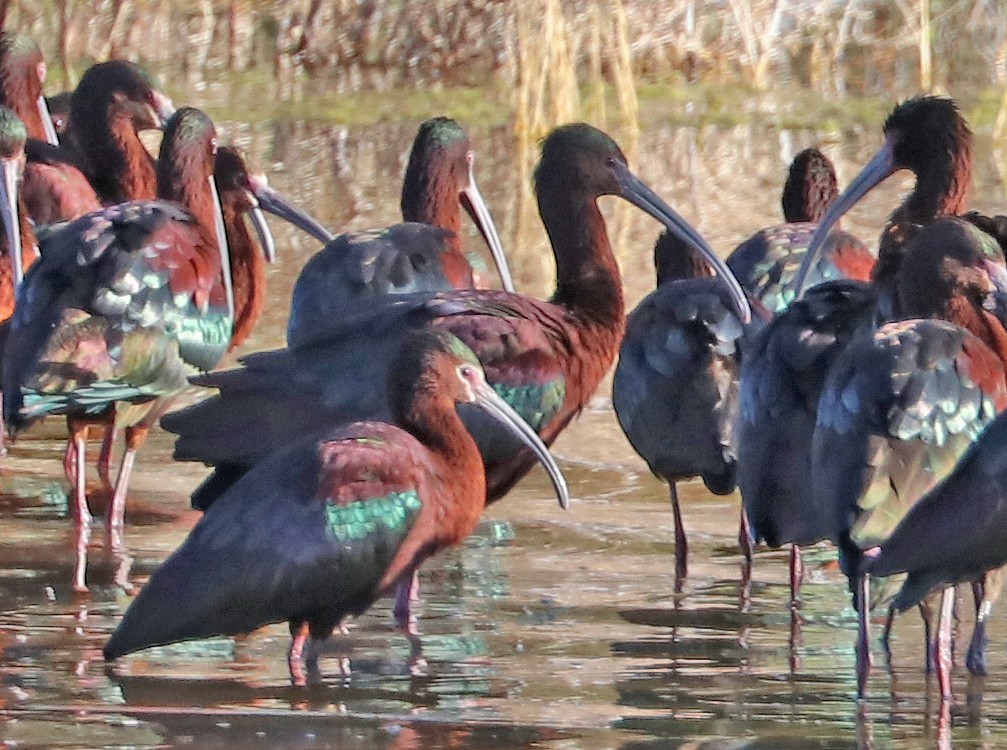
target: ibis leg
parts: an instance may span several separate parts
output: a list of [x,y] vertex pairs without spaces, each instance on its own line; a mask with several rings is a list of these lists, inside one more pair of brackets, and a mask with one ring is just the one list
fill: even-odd
[[856,580],[856,603],[858,614],[858,635],[856,649],[857,689],[859,698],[863,698],[865,694],[867,681],[872,665],[870,646],[869,607],[870,609],[869,586],[869,574],[860,574]]
[[975,625],[967,656],[967,667],[972,674],[983,675],[987,674],[985,650],[988,643],[987,626],[992,610],[993,602],[998,598],[1003,588],[1004,580],[1007,575],[1007,569],[1000,568],[986,573],[981,580],[975,581],[972,585],[976,608],[976,616]]
[[71,466],[68,477],[72,476],[72,511],[74,518],[74,532],[75,558],[73,576],[73,587],[75,591],[87,592],[86,578],[87,548],[90,540],[91,524],[91,515],[87,501],[84,467],[85,468],[87,425],[68,416],[67,420],[73,457],[72,461],[64,462],[64,467]]
[[97,472],[105,490],[110,493],[114,490],[111,480],[110,465],[114,443],[118,434],[118,431],[113,424],[105,427],[102,444],[96,466]]
[[310,634],[308,623],[291,621],[290,628],[292,639],[290,649],[288,653],[288,666],[292,684],[301,687],[307,685],[307,674],[303,660],[304,650]]
[[934,662],[936,654],[937,644],[934,639],[933,624],[933,609],[929,600],[926,596],[918,605],[919,611],[923,620],[923,628],[926,647],[925,652],[925,672],[929,674],[933,673],[935,666]]
[[754,547],[753,539],[745,510],[742,503],[740,514],[739,535],[739,545],[746,563],[751,565],[753,559]]
[[671,503],[673,507],[675,530],[676,579],[676,589],[680,586],[681,580],[687,576],[687,543],[677,490],[677,485],[675,481],[669,482]]
[[411,623],[415,623],[415,616],[412,612],[411,603],[419,599],[419,587],[418,572],[414,570],[401,577],[397,586],[393,612],[396,623],[399,627],[407,628]]
[[802,553],[798,545],[792,543],[790,553],[789,567],[790,579],[791,601],[791,607],[797,606],[804,573]]
[[121,534],[124,522],[124,514],[129,481],[135,461],[137,451],[143,445],[149,432],[149,426],[142,423],[125,429],[125,450],[120,468],[116,480],[113,494],[107,510],[107,526],[110,536],[114,534]]
[[951,677],[952,665],[951,642],[951,632],[956,594],[954,585],[942,590],[940,613],[935,644],[936,668],[942,700],[949,700],[952,696]]
[[882,644],[889,669],[891,669],[891,663],[892,657],[890,640],[895,617],[897,613],[894,605],[890,605],[886,617],[881,639]]

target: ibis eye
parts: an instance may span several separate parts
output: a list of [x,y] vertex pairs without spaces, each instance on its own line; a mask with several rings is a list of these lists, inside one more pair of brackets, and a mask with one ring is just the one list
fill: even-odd
[[468,365],[464,365],[460,367],[459,371],[462,377],[468,380],[474,379],[476,375],[474,368]]

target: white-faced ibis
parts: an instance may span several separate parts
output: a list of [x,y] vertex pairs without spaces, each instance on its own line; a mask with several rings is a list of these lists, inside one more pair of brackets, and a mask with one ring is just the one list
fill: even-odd
[[[745,328],[738,317],[728,284],[719,276],[714,277],[706,260],[676,235],[665,231],[656,243],[654,253],[658,287],[629,314],[612,386],[613,405],[621,427],[637,453],[643,457],[654,474],[668,482],[675,523],[676,559],[676,589],[687,572],[687,543],[676,483],[699,475],[710,492],[723,496],[735,490],[736,452],[733,435],[738,403],[738,350]],[[743,517],[739,539],[747,558],[751,558],[750,539]]]
[[293,346],[364,299],[380,295],[472,288],[476,286],[473,271],[463,252],[461,242],[461,207],[465,208],[486,241],[505,291],[515,291],[503,248],[490,213],[478,189],[473,171],[474,157],[467,134],[456,121],[444,116],[422,122],[415,138],[404,177],[401,199],[401,210],[404,223],[377,230],[339,235],[306,263],[293,289],[287,339]]
[[53,145],[58,145],[58,139],[43,92],[47,69],[41,50],[31,37],[21,33],[3,30],[0,34],[0,104],[11,108],[24,124],[29,137],[41,140]]
[[[244,358],[244,368],[208,375],[193,382],[221,389],[215,397],[164,418],[161,425],[179,435],[174,456],[214,464],[217,470],[192,499],[202,508],[253,464],[306,433],[357,419],[387,419],[388,407],[379,387],[404,333],[427,324],[450,330],[472,348],[486,369],[488,381],[550,444],[584,405],[612,363],[624,329],[623,286],[596,200],[603,195],[619,195],[656,217],[698,249],[730,286],[733,305],[744,322],[751,318],[746,297],[709,246],[685,222],[631,172],[619,147],[603,131],[578,123],[555,129],[543,142],[541,160],[535,174],[539,206],[557,261],[557,289],[549,302],[501,291],[473,290],[382,297],[370,300],[297,345]],[[480,446],[487,469],[487,501],[501,498],[528,470],[534,458],[509,436],[467,409],[462,416]]]
[[[999,248],[991,237],[959,218],[943,218],[918,229],[906,245],[895,291],[899,307],[911,320],[888,323],[875,330],[867,329],[853,339],[831,368],[820,397],[812,446],[812,492],[831,525],[828,537],[839,545],[841,566],[850,579],[860,615],[858,646],[858,685],[862,694],[870,664],[868,630],[868,579],[861,566],[864,550],[883,544],[902,516],[948,473],[979,433],[1007,404],[1007,327],[991,310],[1004,310],[1003,259],[995,269],[990,257],[999,255]],[[937,634],[941,642],[950,636],[944,629]]]
[[293,639],[289,654],[290,675],[297,685],[305,682],[302,656],[312,670],[318,657],[313,642],[325,640],[344,617],[360,614],[413,573],[427,558],[467,538],[481,517],[486,494],[485,473],[478,448],[458,416],[457,404],[472,404],[484,410],[531,450],[548,471],[564,508],[569,494],[563,477],[537,433],[489,386],[476,355],[446,330],[428,327],[400,336],[401,348],[387,370],[389,411],[395,424],[368,421],[329,429],[318,437],[300,440],[256,466],[209,508],[180,548],[150,576],[103,650],[108,660],[155,645],[248,632],[270,623],[288,621]]
[[[785,222],[761,230],[737,246],[727,259],[727,265],[734,272],[742,286],[772,312],[776,313],[786,309],[793,300],[796,292],[793,282],[818,222],[839,194],[835,171],[831,161],[817,148],[809,148],[799,152],[791,163],[781,200]],[[869,280],[876,258],[860,240],[845,232],[836,231],[831,233],[806,281],[807,286],[833,279]]]
[[[20,291],[4,357],[4,406],[8,427],[17,432],[47,414],[66,414],[76,460],[73,509],[79,530],[89,526],[90,516],[84,486],[85,431],[88,424],[126,427],[126,450],[107,513],[110,538],[121,536],[126,491],[136,451],[171,398],[186,387],[188,374],[213,367],[226,350],[231,336],[234,312],[226,245],[212,173],[217,146],[213,123],[197,109],[182,109],[171,120],[161,147],[159,186],[162,201],[130,202],[92,213],[46,235],[43,257],[31,268]],[[75,586],[84,588],[82,566],[75,575]],[[86,545],[86,534],[82,531],[78,541]]]
[[19,208],[18,188],[24,169],[27,132],[23,123],[13,110],[0,105],[0,219],[3,223],[3,251],[0,255],[0,324],[6,322],[13,314],[16,290],[21,283],[26,269],[37,257],[35,238],[27,218]]
[[104,205],[112,205],[131,200],[148,200],[157,197],[157,182],[154,162],[139,137],[140,130],[161,128],[174,109],[169,98],[159,90],[150,75],[137,65],[122,59],[94,65],[86,71],[71,97],[71,121],[61,145],[57,147],[35,141],[29,141],[28,152],[29,163],[23,190],[29,214],[39,224],[73,219]]

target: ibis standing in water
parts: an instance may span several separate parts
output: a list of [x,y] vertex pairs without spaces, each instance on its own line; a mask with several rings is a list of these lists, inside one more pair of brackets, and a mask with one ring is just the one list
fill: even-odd
[[[777,313],[786,309],[797,294],[792,283],[805,255],[817,223],[839,195],[838,184],[832,162],[817,148],[807,148],[798,153],[792,161],[782,195],[784,223],[762,229],[736,247],[727,260],[728,267],[734,272],[742,286],[771,312]],[[840,278],[868,281],[876,258],[861,241],[846,232],[834,231],[829,235],[826,245],[821,249],[806,281],[808,287],[823,281]]]
[[[557,258],[556,294],[547,302],[503,291],[463,290],[376,298],[285,349],[246,356],[243,368],[211,374],[193,381],[221,390],[216,396],[162,419],[163,427],[178,434],[175,457],[215,465],[216,471],[193,497],[203,507],[252,465],[307,433],[358,419],[385,419],[390,416],[380,387],[403,336],[410,330],[431,325],[449,330],[471,347],[487,372],[488,382],[550,443],[582,408],[612,363],[624,330],[623,286],[596,200],[603,195],[619,195],[647,211],[695,246],[730,283],[731,278],[715,253],[676,213],[631,173],[618,146],[606,134],[585,124],[558,127],[544,141],[536,178],[539,207]],[[461,414],[481,449],[487,474],[486,501],[498,500],[529,470],[533,459],[519,444],[468,409]],[[741,320],[750,318],[747,300],[739,287],[731,285],[731,298]]]
[[306,263],[293,289],[287,341],[294,344],[337,317],[365,303],[361,301],[379,295],[472,288],[476,286],[474,273],[461,247],[461,207],[468,212],[489,248],[504,289],[513,293],[513,282],[497,230],[475,181],[474,158],[467,134],[455,120],[439,116],[420,124],[409,158],[400,195],[403,223],[380,229],[340,235]]
[[[799,302],[780,314],[747,344],[741,370],[741,403],[738,430],[739,469],[738,482],[754,537],[773,546],[791,544],[791,598],[796,599],[803,573],[799,548],[830,537],[831,513],[812,489],[811,448],[821,388],[834,362],[860,328],[872,330],[884,320],[915,315],[912,307],[899,311],[896,280],[907,241],[918,225],[965,210],[971,179],[972,134],[953,101],[937,96],[910,99],[894,108],[884,125],[885,143],[821,219],[794,283]],[[881,236],[879,259],[872,273],[872,284],[838,280],[813,286],[804,294],[805,281],[813,279],[818,256],[835,222],[881,180],[901,169],[911,169],[917,177],[915,188],[895,210]]]
[[[725,496],[735,490],[736,454],[733,437],[738,401],[738,349],[745,330],[732,299],[730,283],[720,275],[715,276],[704,258],[672,232],[664,232],[654,248],[657,289],[641,301],[628,318],[613,381],[613,404],[619,423],[636,452],[646,460],[653,473],[668,482],[675,522],[676,591],[687,573],[687,539],[681,513],[677,482],[699,475],[709,491]],[[739,540],[747,560],[751,555],[750,537],[743,512]]]
[[89,424],[126,427],[126,450],[107,511],[110,546],[120,545],[127,486],[136,454],[150,427],[175,396],[188,386],[187,375],[213,367],[228,348],[233,331],[234,303],[227,243],[213,178],[217,146],[214,125],[201,111],[185,108],[174,115],[162,143],[159,171],[160,201],[123,203],[85,216],[47,235],[44,255],[27,276],[12,323],[4,358],[5,417],[14,432],[49,414],[66,414],[74,456],[73,511],[79,532],[75,587],[84,589],[83,557],[91,518],[84,484],[85,431]]
[[180,548],[152,574],[103,649],[108,660],[151,646],[223,635],[246,633],[269,623],[288,622],[293,639],[288,657],[292,682],[303,685],[318,660],[314,642],[325,640],[345,617],[361,613],[405,580],[429,557],[464,540],[473,531],[483,511],[486,493],[485,474],[479,450],[457,413],[457,404],[472,404],[486,412],[530,449],[550,474],[563,508],[569,502],[566,482],[541,439],[487,382],[476,354],[446,330],[427,326],[400,336],[400,350],[388,367],[386,391],[393,423],[361,422],[331,429],[279,451],[247,473],[209,508]]

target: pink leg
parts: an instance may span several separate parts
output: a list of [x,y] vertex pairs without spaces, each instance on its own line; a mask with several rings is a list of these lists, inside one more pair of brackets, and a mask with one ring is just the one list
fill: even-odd
[[744,506],[742,504],[740,514],[739,537],[739,544],[745,561],[750,565],[753,559],[754,549],[753,539]]
[[869,609],[870,604],[869,593],[869,576],[865,574],[859,576],[856,582],[857,586],[856,599],[858,614],[858,635],[856,647],[857,687],[858,698],[863,698],[865,694],[867,681],[872,665],[872,660],[870,648]]
[[799,603],[799,596],[804,574],[802,554],[798,545],[792,544],[790,552],[790,563],[789,567],[790,577],[791,601],[791,607],[796,607]]
[[125,433],[126,448],[115,484],[114,492],[107,511],[107,528],[110,535],[114,533],[121,533],[124,523],[124,514],[130,476],[134,465],[137,452],[144,442],[149,432],[149,427],[143,424],[126,428]]
[[940,615],[935,643],[936,659],[936,668],[941,694],[942,702],[951,700],[953,696],[951,681],[952,664],[951,645],[951,629],[956,595],[955,587],[951,586],[944,589],[942,593]]
[[106,491],[111,493],[113,489],[110,473],[110,466],[113,448],[118,431],[113,424],[105,427],[102,445],[100,451],[96,467],[99,476]]
[[687,575],[687,540],[680,508],[676,482],[670,480],[670,496],[673,509],[675,529],[676,581],[676,591],[680,591],[682,581]]
[[302,658],[309,635],[309,627],[307,623],[297,623],[291,622],[290,627],[292,639],[290,649],[288,653],[288,666],[292,684],[303,688],[307,683],[307,675]]
[[87,426],[68,417],[68,428],[70,432],[70,444],[74,460],[70,462],[73,481],[73,499],[75,558],[73,581],[74,591],[87,592],[86,577],[87,547],[90,539],[91,523],[91,516],[87,501],[84,470],[86,454],[86,442]]

